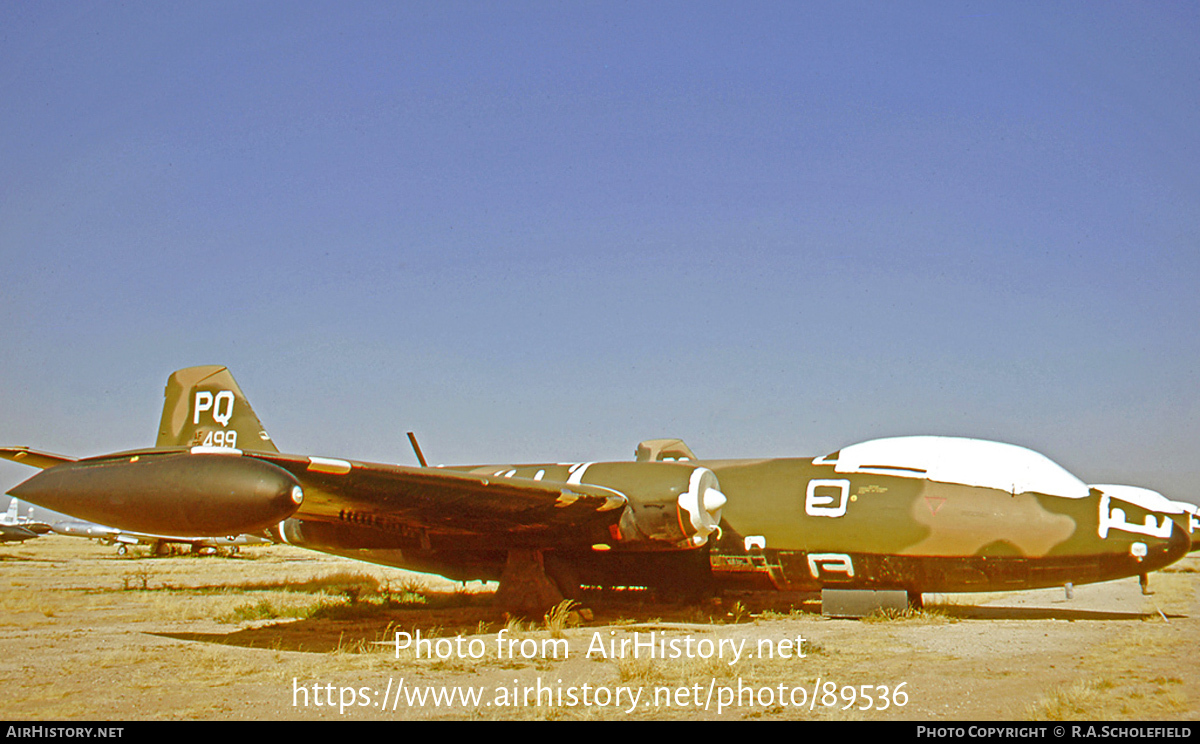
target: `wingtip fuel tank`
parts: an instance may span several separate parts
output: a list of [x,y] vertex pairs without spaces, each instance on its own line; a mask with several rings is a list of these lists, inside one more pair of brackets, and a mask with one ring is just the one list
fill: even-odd
[[117,525],[129,531],[187,536],[234,535],[262,531],[294,514],[303,499],[303,490],[294,476],[273,464],[239,456],[238,451],[223,448],[214,453],[197,448],[179,451],[145,451],[68,462],[45,470],[9,491],[15,498],[102,524]]

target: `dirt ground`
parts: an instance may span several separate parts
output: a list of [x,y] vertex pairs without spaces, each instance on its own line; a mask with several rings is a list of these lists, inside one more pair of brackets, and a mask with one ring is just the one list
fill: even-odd
[[926,596],[926,612],[853,621],[822,618],[814,598],[733,594],[701,605],[661,605],[637,592],[588,595],[585,613],[527,622],[510,619],[490,607],[487,585],[462,587],[439,579],[279,546],[245,548],[239,557],[187,556],[152,558],[139,549],[122,559],[113,548],[82,539],[51,536],[0,548],[0,716],[9,720],[284,719],[611,719],[1200,720],[1200,556],[1151,576],[1152,596],[1141,595],[1136,579],[1076,588],[1070,601],[1062,589],[1007,594]]

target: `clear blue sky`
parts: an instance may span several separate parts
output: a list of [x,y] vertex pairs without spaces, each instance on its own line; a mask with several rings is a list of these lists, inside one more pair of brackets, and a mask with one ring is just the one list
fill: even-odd
[[[0,441],[86,456],[153,442],[165,377],[179,366],[228,364],[282,450],[412,464],[404,432],[412,428],[435,463],[628,459],[638,439],[679,435],[702,457],[817,455],[870,437],[933,433],[997,439],[1041,450],[1089,482],[1127,482],[1200,501],[1200,6],[1194,3],[298,3],[0,3]],[[33,471],[3,462],[0,486],[10,487]]]

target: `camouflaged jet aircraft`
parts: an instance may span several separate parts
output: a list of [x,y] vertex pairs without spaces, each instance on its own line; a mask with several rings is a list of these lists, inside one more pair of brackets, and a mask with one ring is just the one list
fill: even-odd
[[0,448],[0,456],[44,470],[8,492],[22,500],[127,531],[180,535],[269,533],[276,541],[361,560],[460,579],[500,580],[498,600],[511,608],[545,608],[584,585],[657,587],[699,593],[722,587],[813,591],[825,588],[903,590],[917,602],[921,593],[1021,590],[1147,575],[1188,553],[1198,515],[1154,492],[1127,486],[1089,486],[1041,454],[1010,444],[951,437],[902,437],[862,442],[816,458],[699,460],[681,440],[642,441],[632,462],[590,462],[426,467],[405,466],[279,453],[226,367],[208,366],[178,370],[169,379],[156,447],[78,460],[22,447]]

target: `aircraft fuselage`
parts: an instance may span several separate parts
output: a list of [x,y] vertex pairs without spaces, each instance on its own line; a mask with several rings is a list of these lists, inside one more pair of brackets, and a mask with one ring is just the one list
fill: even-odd
[[[943,592],[997,591],[1090,583],[1144,574],[1179,560],[1191,547],[1186,520],[1122,501],[1073,481],[1040,480],[1051,493],[1038,492],[1016,477],[1010,486],[935,481],[905,466],[849,468],[871,472],[841,472],[826,457],[759,460],[492,465],[445,468],[490,476],[600,485],[623,493],[630,500],[618,525],[594,536],[591,548],[564,545],[548,550],[553,568],[586,585],[717,585],[729,587],[811,591],[825,587]],[[495,579],[501,574],[507,549],[522,547],[520,535],[496,536],[472,546],[461,536],[436,530],[389,534],[367,516],[347,512],[340,524],[307,519],[304,506],[292,519],[292,542],[361,559],[466,579]],[[716,528],[700,538],[691,513],[679,504],[698,471],[709,471],[724,497]]]

